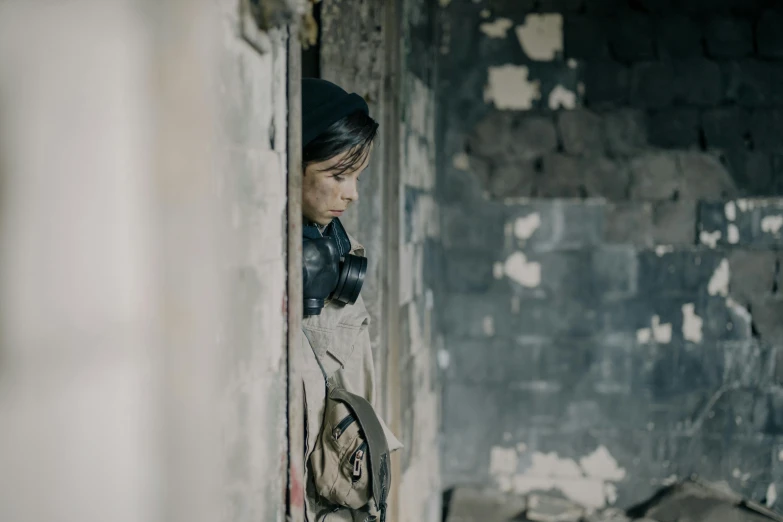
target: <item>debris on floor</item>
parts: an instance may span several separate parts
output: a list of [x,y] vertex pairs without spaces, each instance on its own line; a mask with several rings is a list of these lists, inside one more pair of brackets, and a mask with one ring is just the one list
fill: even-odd
[[689,479],[663,488],[647,500],[632,507],[626,511],[616,508],[591,513],[584,507],[552,491],[531,493],[524,495],[507,494],[491,489],[462,487],[453,490],[444,522],[761,522],[783,522],[782,516],[757,503],[745,499],[725,486],[696,479]]

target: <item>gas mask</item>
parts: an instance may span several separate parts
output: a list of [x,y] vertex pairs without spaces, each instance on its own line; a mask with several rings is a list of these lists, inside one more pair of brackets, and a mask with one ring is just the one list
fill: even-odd
[[356,302],[362,288],[367,266],[367,258],[349,254],[350,244],[347,234],[338,219],[334,219],[322,232],[314,225],[304,225],[303,230],[303,286],[304,316],[320,315],[327,298],[345,304],[352,304]]

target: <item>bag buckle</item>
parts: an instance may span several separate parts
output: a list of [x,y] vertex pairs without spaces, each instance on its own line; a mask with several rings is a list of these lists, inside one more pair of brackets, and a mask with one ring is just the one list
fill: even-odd
[[356,451],[353,469],[353,477],[357,478],[361,476],[361,466],[362,462],[361,460],[363,457],[364,451],[360,449]]

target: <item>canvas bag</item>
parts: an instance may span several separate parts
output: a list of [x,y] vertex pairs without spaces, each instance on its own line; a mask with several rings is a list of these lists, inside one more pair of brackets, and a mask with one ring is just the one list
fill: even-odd
[[373,500],[381,521],[385,522],[386,502],[391,482],[390,453],[385,432],[379,418],[371,404],[362,397],[347,391],[328,376],[318,356],[313,350],[317,362],[324,377],[326,388],[326,402],[322,427],[310,457],[310,462],[316,491],[331,503],[353,509],[360,509]]

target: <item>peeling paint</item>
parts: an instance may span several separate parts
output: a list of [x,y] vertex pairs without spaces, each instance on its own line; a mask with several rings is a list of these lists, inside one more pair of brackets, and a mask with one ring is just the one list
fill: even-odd
[[730,221],[734,221],[736,218],[736,205],[734,201],[730,201],[725,204],[724,210],[725,208],[725,214],[726,218]]
[[453,158],[452,163],[455,168],[459,170],[466,171],[470,170],[470,163],[469,156],[464,152],[456,154]]
[[514,221],[514,234],[517,238],[525,240],[530,238],[540,226],[542,221],[541,220],[540,213],[536,212],[527,216],[518,218]]
[[521,442],[516,445],[517,452],[522,453],[526,452],[527,450],[527,445],[523,442]]
[[780,450],[778,454],[778,459],[779,461],[783,461],[783,450]]
[[732,299],[731,297],[728,297],[725,302],[727,307],[731,309],[737,316],[741,317],[746,324],[750,324],[752,321],[752,317],[748,309]]
[[451,1],[452,0],[439,0],[439,5],[442,7],[446,7],[450,5]]
[[727,259],[723,259],[713,274],[708,284],[708,294],[714,296],[716,295],[727,296],[730,278],[730,271],[729,264]]
[[766,507],[772,507],[776,503],[777,499],[777,494],[776,487],[775,483],[770,483],[767,489],[766,496]]
[[730,223],[727,228],[727,239],[730,244],[737,244],[739,241],[739,231],[738,227],[734,224]]
[[504,264],[500,262],[496,262],[493,266],[493,275],[495,279],[502,279],[505,275]]
[[[533,453],[530,467],[524,473],[511,476],[511,487],[516,494],[525,494],[532,491],[551,490],[559,490],[568,498],[591,509],[598,509],[616,501],[616,489],[611,482],[624,479],[626,471],[619,467],[616,461],[604,446],[600,446],[591,454],[580,459],[578,464],[574,459],[560,457],[555,453]],[[499,484],[508,484],[508,473],[500,472],[495,477]],[[496,469],[508,470],[511,466],[498,463]],[[497,452],[497,458],[508,458],[511,456],[504,452]],[[518,464],[518,458],[511,459],[514,464]]]
[[482,323],[485,335],[489,336],[493,336],[495,332],[494,323],[494,318],[491,316],[485,316]]
[[702,327],[703,329],[703,319],[695,314],[695,306],[692,302],[682,305],[683,321],[682,331],[684,339],[696,343],[701,343],[703,336]]
[[513,20],[506,18],[498,18],[492,22],[487,22],[480,24],[480,30],[490,38],[502,39],[507,37],[508,30],[513,26]]
[[644,344],[648,343],[653,339],[658,343],[667,344],[671,342],[672,334],[672,324],[670,323],[661,324],[659,315],[653,315],[651,323],[651,328],[642,328],[637,331],[637,342]]
[[700,242],[711,247],[712,248],[716,248],[718,240],[720,239],[722,235],[721,231],[718,230],[711,233],[706,231],[701,231],[700,236]]
[[494,475],[511,475],[516,474],[518,462],[518,456],[516,450],[513,448],[506,448],[498,446],[491,447],[490,460],[490,473]]
[[490,17],[491,15],[491,13],[489,9],[483,9],[480,13],[481,18],[486,19]]
[[764,217],[761,221],[761,231],[766,232],[776,235],[778,234],[783,226],[783,215],[777,215],[775,216],[768,216]]
[[515,30],[520,43],[525,53],[530,59],[538,61],[551,61],[555,59],[558,53],[563,51],[563,22],[562,15],[554,13],[546,14],[530,14],[526,16],[525,23],[516,27]]
[[450,354],[447,350],[443,349],[439,349],[437,352],[437,359],[438,365],[440,369],[447,369],[450,365]]
[[560,108],[567,109],[576,109],[577,101],[576,93],[567,89],[561,85],[557,85],[550,93],[548,101],[548,105],[551,110],[556,110]]
[[655,247],[656,256],[661,257],[667,253],[673,252],[675,248],[671,245],[659,245]]
[[506,261],[504,267],[504,271],[507,276],[524,286],[532,288],[540,285],[541,281],[541,265],[537,262],[528,262],[526,256],[521,252],[514,252]]
[[527,110],[532,109],[533,101],[541,99],[540,80],[529,80],[529,69],[525,66],[508,65],[489,67],[488,72],[488,84],[484,90],[484,99],[486,103],[493,102],[498,109]]
[[576,69],[578,65],[578,64],[577,60],[573,58],[569,58],[567,61],[567,67],[570,69]]

